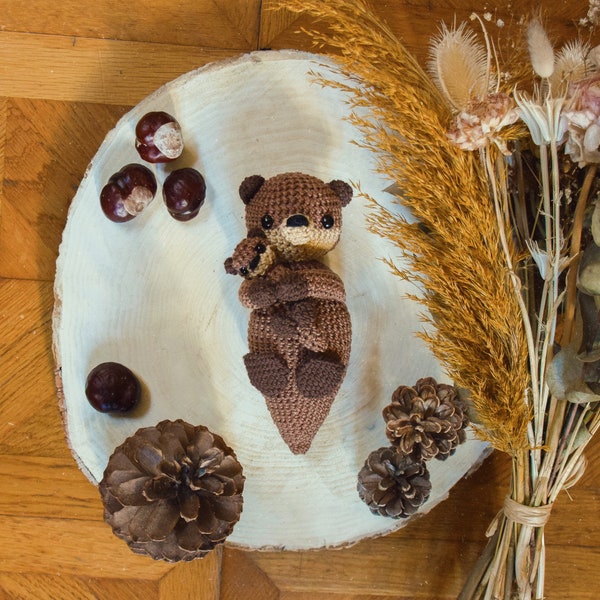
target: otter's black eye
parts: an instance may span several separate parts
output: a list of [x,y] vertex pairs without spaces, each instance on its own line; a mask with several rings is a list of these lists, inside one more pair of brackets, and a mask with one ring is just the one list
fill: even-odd
[[334,226],[334,219],[331,215],[327,214],[322,217],[321,222],[321,223],[325,229],[328,229]]
[[240,267],[239,271],[241,275],[246,276],[248,273],[248,268],[244,266],[242,267]]
[[265,252],[266,251],[266,247],[264,244],[260,243],[256,245],[255,250],[258,254],[261,254]]
[[266,214],[268,215],[264,215],[261,219],[261,224],[264,229],[271,229],[273,225],[274,221],[272,217],[273,216]]

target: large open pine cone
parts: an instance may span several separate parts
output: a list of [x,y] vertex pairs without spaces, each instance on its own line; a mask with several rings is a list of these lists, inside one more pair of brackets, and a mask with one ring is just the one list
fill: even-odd
[[115,534],[126,541],[134,552],[171,562],[202,557],[230,534],[241,513],[244,478],[242,468],[233,451],[220,436],[212,433],[204,426],[193,426],[181,420],[173,421],[164,420],[155,426],[140,429],[115,450],[110,458],[99,487],[104,506],[104,518],[111,526]]
[[417,460],[428,460],[432,458],[444,460],[454,453],[457,446],[466,440],[465,428],[468,422],[468,418],[455,388],[450,385],[437,383],[435,379],[430,377],[417,380],[414,387],[400,386],[393,393],[391,403],[383,409],[383,416],[386,422],[386,433],[388,438],[400,453],[413,456]]
[[395,518],[405,518],[415,513],[418,509],[429,497],[431,490],[430,476],[424,461],[416,461],[410,456],[399,454],[394,447],[384,447],[370,453],[358,476],[358,492],[360,497],[369,507],[372,513]]

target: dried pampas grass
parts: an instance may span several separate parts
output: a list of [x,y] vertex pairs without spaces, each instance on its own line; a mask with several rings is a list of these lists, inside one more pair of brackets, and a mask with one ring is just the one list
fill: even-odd
[[[356,85],[345,85],[333,80],[323,83],[344,89],[354,110],[351,120],[365,135],[358,142],[377,151],[380,172],[394,182],[400,203],[409,208],[416,221],[411,222],[382,208],[374,198],[371,225],[373,231],[391,240],[399,249],[403,260],[389,262],[395,274],[416,284],[414,299],[426,307],[424,318],[430,325],[423,336],[456,385],[468,390],[476,413],[478,434],[497,448],[513,455],[527,446],[527,428],[530,415],[524,399],[529,382],[526,341],[519,307],[515,297],[510,263],[502,260],[501,244],[494,209],[490,202],[486,173],[476,155],[462,151],[449,141],[446,134],[451,115],[448,107],[435,85],[414,58],[364,0],[289,0],[279,5],[294,13],[310,15],[327,21],[328,35],[308,31],[317,45],[321,44],[340,52],[339,71]],[[481,52],[474,48],[472,69],[479,74],[483,66]],[[513,255],[512,264],[516,264],[516,250],[508,239],[508,252]]]

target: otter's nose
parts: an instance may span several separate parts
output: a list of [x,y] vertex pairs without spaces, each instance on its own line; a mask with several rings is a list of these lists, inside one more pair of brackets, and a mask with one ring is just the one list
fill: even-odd
[[289,227],[299,227],[308,226],[309,224],[308,220],[306,216],[299,214],[290,216],[287,220],[286,225]]

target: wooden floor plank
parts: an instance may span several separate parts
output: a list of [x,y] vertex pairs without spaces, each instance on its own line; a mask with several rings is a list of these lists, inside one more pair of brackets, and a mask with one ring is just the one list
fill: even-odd
[[[350,593],[366,595],[371,594],[386,596],[405,596],[419,598],[433,597],[443,599],[455,598],[462,583],[464,563],[474,563],[480,550],[479,544],[459,542],[441,544],[434,540],[401,538],[394,535],[382,538],[376,546],[372,544],[360,545],[354,548],[331,551],[302,552],[295,555],[288,553],[279,555],[257,553],[252,556],[256,563],[282,591],[288,592],[345,594]],[[365,556],[371,557],[368,561],[363,560]]]
[[333,594],[329,592],[320,593],[316,592],[302,593],[304,592],[284,592],[279,596],[279,600],[390,600],[391,597],[395,600],[414,600],[414,596],[400,596],[396,594],[392,596],[376,594],[359,594],[351,593]]
[[79,0],[64,0],[54,3],[53,9],[49,11],[47,0],[29,0],[26,12],[20,4],[9,0],[1,0],[0,7],[2,18],[2,29],[6,31],[52,35],[64,35],[75,38],[115,39],[187,46],[208,47],[246,51],[256,49],[260,0],[180,0],[168,11],[154,0],[137,0],[134,10],[131,4],[114,0],[99,0],[86,4],[84,10]]
[[64,459],[71,456],[65,442],[65,437],[59,412],[53,374],[54,366],[51,348],[51,318],[54,296],[51,282],[0,280],[0,391],[0,453],[16,456],[44,456]]
[[[93,594],[94,600],[138,600],[143,599],[150,600],[154,600],[159,597],[160,580],[126,579],[101,578],[85,576],[79,578]],[[52,600],[59,600],[60,596],[52,598]]]
[[26,99],[7,99],[6,137],[11,141],[5,148],[3,157],[4,181],[1,198],[2,208],[0,215],[0,277],[53,281],[58,251],[70,204],[89,163],[106,135],[128,108],[124,106],[105,106],[100,104]]
[[174,568],[164,575],[160,581],[157,600],[219,600],[220,592],[221,548],[217,548],[203,558],[186,563],[177,564]]
[[185,73],[211,62],[240,54],[240,50],[207,49],[197,46],[183,46],[164,44],[68,37],[57,35],[51,36],[0,31],[0,96],[103,103],[109,105],[134,105],[165,83]]
[[0,515],[22,517],[30,516],[63,519],[102,520],[102,505],[97,488],[85,478],[71,457],[61,460],[54,457],[40,457],[5,455],[0,455],[0,488],[3,492],[0,496]]
[[0,572],[0,598],[14,600],[58,600],[97,600],[98,596],[85,582],[75,576],[17,573]]
[[137,555],[130,551],[126,543],[115,536],[107,525],[101,520],[89,521],[83,520],[30,517],[8,517],[0,515],[0,572],[17,573],[59,573],[63,575],[70,575],[96,577],[107,577],[115,579],[160,579],[173,567],[162,561],[155,561],[146,557]]
[[253,559],[253,554],[230,548],[224,548],[221,578],[221,591],[220,600],[237,600],[241,598],[259,598],[263,600],[280,600],[280,591],[273,581],[259,568]]

